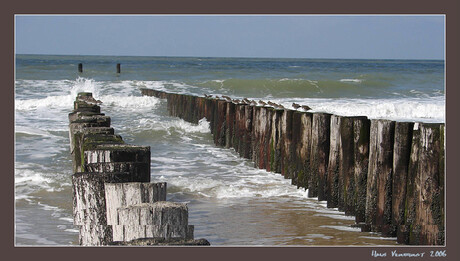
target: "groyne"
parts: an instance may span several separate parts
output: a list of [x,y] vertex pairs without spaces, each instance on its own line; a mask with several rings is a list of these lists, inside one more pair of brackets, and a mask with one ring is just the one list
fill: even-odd
[[90,93],[79,93],[74,104],[74,110],[69,115],[69,121],[70,151],[72,156],[73,168],[72,184],[73,192],[73,209],[74,223],[79,229],[79,244],[85,246],[118,245],[209,245],[208,241],[204,239],[194,240],[194,226],[188,224],[188,208],[186,204],[166,202],[166,183],[150,183],[150,147],[126,144],[121,136],[114,134],[114,129],[110,127],[111,119],[100,112],[100,101],[95,100]]
[[215,145],[234,149],[242,157],[252,160],[255,167],[280,174],[292,180],[292,184],[303,189],[308,189],[308,196],[327,202],[328,207],[338,209],[348,215],[355,216],[356,225],[363,231],[380,232],[383,236],[397,237],[398,243],[413,245],[443,245],[445,241],[444,166],[444,140],[445,126],[441,123],[425,123],[399,122],[388,120],[341,116],[325,113],[314,113],[269,106],[251,101],[238,101],[229,97],[217,98],[170,93],[149,89],[141,89],[142,95],[166,99],[169,114],[197,124],[201,118],[206,118],[209,122]]

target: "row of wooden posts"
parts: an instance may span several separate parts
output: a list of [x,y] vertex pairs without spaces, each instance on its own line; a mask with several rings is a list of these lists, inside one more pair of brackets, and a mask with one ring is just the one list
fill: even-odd
[[383,236],[396,237],[399,244],[424,245],[443,245],[445,240],[444,167],[444,124],[403,122],[362,117],[348,117],[322,113],[317,113],[244,104],[213,98],[171,93],[149,89],[141,89],[143,95],[167,99],[168,113],[194,123],[205,117],[210,123],[210,128],[216,145],[234,149],[242,157],[252,160],[256,167],[281,174],[299,188],[308,189],[308,196],[327,202],[328,208],[336,208],[356,218],[356,224],[363,231],[380,232]]
[[194,225],[188,225],[188,208],[186,204],[166,202],[166,183],[150,183],[150,147],[126,144],[121,136],[114,134],[114,129],[110,127],[111,119],[100,112],[100,107],[90,93],[79,93],[75,102],[73,112],[69,114],[70,149],[72,157],[74,175],[72,176],[74,225],[79,226],[79,244],[86,246],[115,245],[209,245],[208,241],[204,239],[194,240]]

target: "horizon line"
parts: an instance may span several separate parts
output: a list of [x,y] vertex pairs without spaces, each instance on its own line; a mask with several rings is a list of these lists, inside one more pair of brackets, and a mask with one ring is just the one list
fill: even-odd
[[412,61],[410,60],[419,61],[445,61],[445,57],[443,58],[332,58],[308,57],[310,58],[304,57],[255,57],[233,56],[206,56],[184,55],[126,55],[104,54],[58,54],[20,53],[16,53],[13,55],[26,55],[49,56],[95,56],[118,57],[145,57],[168,58],[211,58],[244,59],[309,59],[332,60],[403,60]]

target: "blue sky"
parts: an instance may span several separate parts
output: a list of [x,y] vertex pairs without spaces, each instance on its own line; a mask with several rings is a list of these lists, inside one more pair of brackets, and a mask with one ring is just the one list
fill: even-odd
[[297,58],[344,58],[367,59],[444,59],[444,16],[337,16],[315,15],[251,15],[247,16],[197,15],[178,16],[169,15],[121,16],[106,15],[102,16],[81,15],[77,16],[41,16],[17,15],[16,20],[16,53],[21,54],[113,55],[153,56],[244,57]]

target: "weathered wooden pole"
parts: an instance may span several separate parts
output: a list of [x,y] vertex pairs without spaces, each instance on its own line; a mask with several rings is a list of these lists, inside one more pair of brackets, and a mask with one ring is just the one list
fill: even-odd
[[[88,172],[85,170],[84,155],[84,151],[99,144],[125,144],[121,136],[107,133],[112,131],[112,129],[108,127],[89,127],[81,129],[73,129],[72,137],[71,150],[73,162],[73,168],[74,172]],[[72,123],[71,126],[73,128],[75,123]]]
[[354,126],[356,121],[363,120],[367,117],[342,117],[340,128],[340,150],[339,179],[338,204],[339,210],[344,211],[346,215],[355,215],[356,204],[355,199],[355,195],[357,188],[354,175],[355,169],[354,157],[355,153],[354,151],[355,147],[354,138]]
[[242,156],[242,145],[244,133],[244,106],[240,104],[236,104],[235,107],[235,119],[234,130],[233,143],[233,147],[237,153],[241,156]]
[[288,163],[289,163],[288,172],[289,178],[291,178],[291,184],[299,187],[299,175],[301,168],[299,151],[301,146],[300,142],[301,138],[301,127],[302,123],[301,116],[300,112],[289,110],[292,111],[291,122],[291,137],[290,156]]
[[121,64],[119,63],[117,63],[116,69],[118,74],[122,73],[121,72]]
[[226,102],[226,127],[227,125],[226,132],[226,136],[225,134],[226,139],[225,144],[226,148],[230,148],[233,147],[234,130],[235,120],[235,104],[231,102]]
[[263,138],[264,153],[263,158],[264,164],[263,162],[264,168],[262,168],[268,171],[271,171],[271,144],[272,124],[272,118],[273,110],[267,107],[263,107],[261,108],[264,110],[265,120],[266,123]]
[[253,113],[254,107],[249,105],[244,105],[244,126],[243,147],[243,157],[248,159],[252,159],[252,155],[253,155],[252,151],[252,147],[251,145],[253,137]]
[[194,108],[196,96],[186,95],[181,96],[184,97],[186,102],[186,106],[184,106],[185,112],[184,110],[185,115],[183,119],[189,122],[196,124],[198,123],[198,119],[195,118],[195,110],[196,112],[195,106]]
[[252,138],[250,146],[251,146],[252,150],[252,154],[251,158],[254,163],[254,167],[259,168],[261,162],[260,162],[259,158],[261,155],[261,149],[259,145],[260,145],[261,137],[263,129],[263,121],[261,115],[261,107],[257,106],[255,106],[249,105],[253,108],[252,125]]
[[226,106],[227,102],[223,100],[217,100],[217,104],[216,109],[217,109],[215,126],[215,130],[214,141],[217,146],[225,146],[226,144],[226,131],[227,127],[226,122],[226,110],[227,112]]
[[365,222],[366,205],[367,185],[367,179],[369,163],[369,153],[370,131],[370,120],[365,117],[360,118],[354,118],[353,127],[354,135],[353,133],[354,146],[353,150],[354,158],[353,156],[354,166],[354,180],[355,188],[354,197],[353,201],[354,201],[355,208],[354,212],[356,223],[361,224]]
[[166,201],[167,183],[165,183],[128,182],[130,183],[111,183],[105,184],[105,197],[111,200],[106,202],[107,216],[107,223],[110,225],[117,225],[117,208],[124,207],[134,204],[147,203],[153,203],[159,201]]
[[[150,146],[139,146],[127,144],[92,144],[87,147],[89,148],[84,148],[82,152],[83,157],[82,162],[82,166],[89,165],[95,169],[100,168],[104,169],[104,165],[107,165],[111,168],[115,168],[117,163],[126,165],[121,167],[130,168],[132,175],[137,179],[134,181],[145,182],[150,182]],[[102,165],[99,167],[96,165]]]
[[421,138],[419,126],[419,123],[415,123],[412,134],[412,141],[410,151],[410,156],[407,176],[406,195],[405,199],[404,216],[403,224],[399,226],[397,233],[397,242],[401,244],[409,244],[414,241],[414,235],[412,232],[411,226],[415,223],[415,216],[416,214],[415,207],[417,203],[416,200],[417,197],[415,188],[417,184],[416,179],[419,166],[418,158],[421,144]]
[[188,209],[186,205],[187,204],[164,201],[157,201],[159,202],[149,203],[131,204],[125,207],[117,208],[117,225],[114,227],[119,227],[114,241],[130,241],[135,239],[163,237],[168,240],[174,238],[179,238],[183,240],[188,240],[193,239],[193,226],[188,225]]
[[215,130],[214,129],[215,123],[214,125],[215,120],[215,116],[216,116],[215,112],[215,108],[216,100],[211,98],[207,98],[205,102],[205,113],[206,117],[210,124],[210,128],[211,134],[214,134]]
[[281,174],[286,178],[292,178],[291,168],[292,156],[292,121],[293,111],[291,110],[284,109],[281,118],[280,123],[281,141]]
[[332,115],[330,121],[330,145],[328,165],[327,172],[327,208],[334,208],[338,207],[339,179],[340,153],[340,128],[342,116]]
[[107,224],[106,208],[105,185],[106,183],[117,182],[128,182],[133,180],[129,173],[75,173],[72,177],[73,201],[73,208],[74,224],[80,227],[79,239],[80,245],[88,246],[101,245],[106,245],[112,241],[112,227]]
[[406,195],[405,224],[401,226],[398,232],[398,242],[413,245],[442,245],[445,241],[445,226],[444,221],[445,217],[444,198],[444,124],[421,123],[414,129],[408,175],[407,188]]
[[[113,241],[121,241],[125,240],[124,234],[126,226],[138,225],[139,220],[141,217],[137,216],[137,221],[131,219],[131,223],[125,222],[120,224],[119,220],[118,211],[121,208],[125,208],[134,205],[145,203],[153,203],[166,200],[166,183],[152,183],[131,182],[127,183],[113,183],[105,185],[105,196],[107,200],[106,204],[107,214],[107,224],[112,226],[113,234]],[[130,232],[132,236],[137,234],[138,237],[128,239],[130,240],[141,237],[145,237],[145,232],[140,232],[136,229],[135,229]],[[133,227],[137,229],[137,226]]]
[[[299,126],[293,125],[293,129],[296,133],[298,131],[299,138],[295,138],[294,144],[296,145],[296,169],[298,173],[297,176],[297,187],[301,187],[307,189],[310,181],[311,171],[310,165],[310,161],[312,138],[312,114],[307,112],[295,112],[294,117],[300,116]],[[294,133],[293,136],[295,137],[298,135]],[[295,118],[293,122],[298,122]]]
[[270,118],[268,116],[268,109],[264,107],[257,106],[253,106],[253,131],[252,146],[251,144],[253,154],[252,159],[257,167],[261,169],[266,169],[270,162],[267,160],[267,156],[269,148],[269,143],[268,139],[269,133]]
[[391,230],[392,202],[392,194],[393,154],[395,122],[387,120],[371,120],[370,139],[369,166],[367,182],[366,218],[366,224],[370,227],[371,231],[380,232],[384,235],[388,235]]
[[412,136],[414,125],[412,122],[395,122],[395,129],[394,148],[393,157],[393,173],[392,196],[392,225],[389,234],[396,237],[398,227],[404,224],[404,217],[406,206],[406,197],[408,174],[412,140]]
[[310,159],[311,174],[308,187],[309,193],[308,197],[318,197],[319,201],[327,200],[327,174],[330,144],[330,138],[331,114],[323,113],[314,113],[312,119],[312,139]]
[[195,116],[197,120],[198,123],[201,119],[206,118],[205,109],[205,101],[206,101],[204,97],[197,97],[195,101],[196,102],[195,106],[196,110],[195,114],[196,114]]
[[80,63],[78,65],[78,72],[81,73],[83,72],[83,65],[84,64]]
[[97,105],[97,102],[88,102],[85,100],[93,100],[92,93],[86,92],[79,92],[76,99],[74,102],[74,113],[80,112],[81,114],[82,112],[100,114],[100,106]]
[[271,112],[271,121],[270,146],[270,171],[277,173],[281,173],[281,145],[282,147],[281,140],[281,118],[284,111],[279,109],[270,108]]

